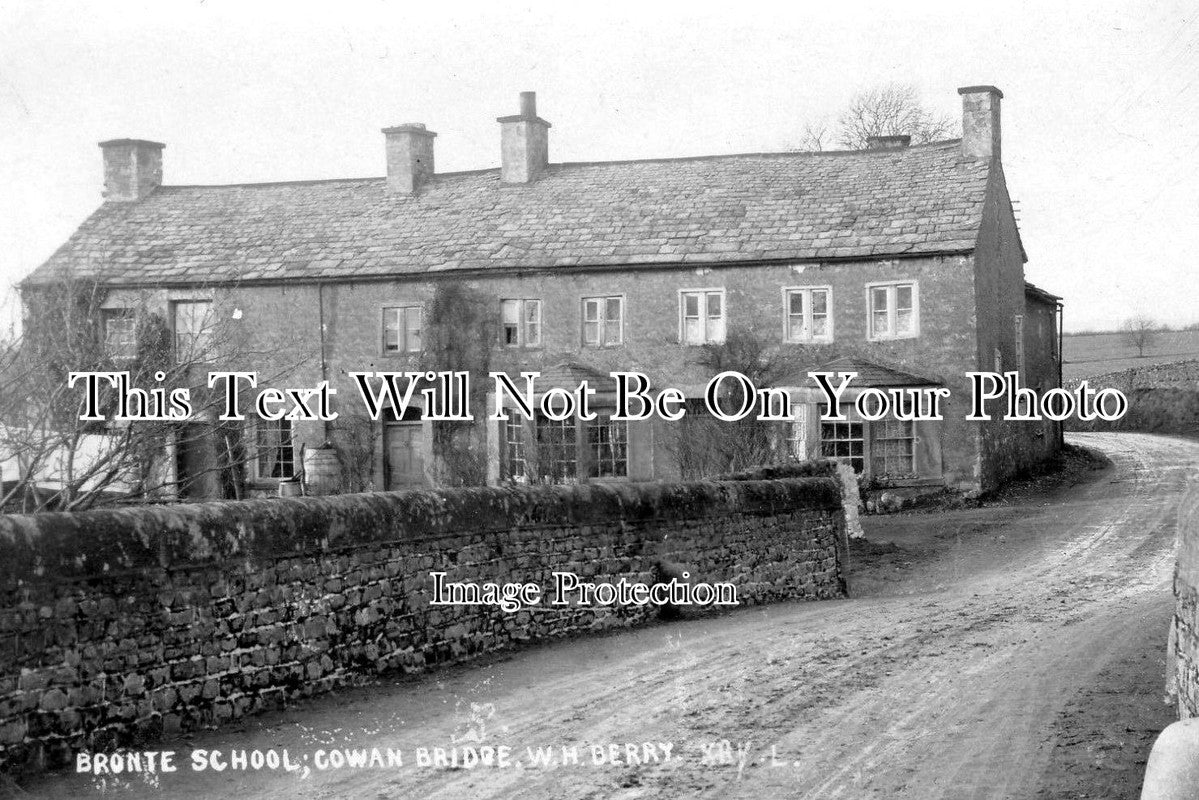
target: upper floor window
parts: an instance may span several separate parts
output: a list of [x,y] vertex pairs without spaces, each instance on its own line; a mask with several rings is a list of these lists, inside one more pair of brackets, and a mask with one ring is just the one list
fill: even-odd
[[784,288],[785,318],[785,337],[787,342],[831,342],[833,338],[831,304],[831,291],[828,287],[813,288]]
[[725,293],[722,289],[680,291],[680,342],[689,345],[697,345],[724,342],[726,325],[725,304]]
[[116,360],[126,360],[135,358],[137,354],[136,329],[136,317],[132,309],[123,309],[104,309],[102,312],[104,351],[107,356]]
[[587,297],[582,299],[583,327],[583,344],[587,346],[616,346],[623,343],[623,304],[624,300],[622,296],[612,296],[610,297]]
[[541,301],[537,299],[501,299],[501,310],[502,340],[506,347],[538,347],[541,343]]
[[896,282],[883,284],[867,284],[869,315],[869,338],[873,340],[911,338],[919,336],[918,288],[916,282]]
[[208,351],[212,336],[212,302],[207,300],[182,300],[173,302],[173,325],[176,356],[178,361],[203,360],[212,356]]
[[382,349],[384,354],[416,353],[421,351],[423,346],[422,331],[422,310],[419,305],[383,308],[382,335]]

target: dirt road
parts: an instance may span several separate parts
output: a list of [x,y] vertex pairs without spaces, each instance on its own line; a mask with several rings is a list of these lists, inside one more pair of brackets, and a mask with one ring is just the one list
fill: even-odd
[[[300,709],[251,721],[246,728],[163,745],[178,752],[180,772],[113,788],[117,797],[362,798],[833,798],[993,798],[1126,796],[1139,779],[1130,748],[1142,753],[1165,714],[1160,699],[1178,502],[1199,463],[1199,443],[1150,436],[1094,434],[1076,440],[1110,455],[1116,466],[1089,483],[1006,506],[948,512],[940,517],[934,557],[903,559],[918,516],[867,520],[869,538],[898,544],[897,557],[859,573],[851,600],[774,606],[531,650],[505,660],[317,700]],[[297,772],[189,770],[195,749],[287,749]],[[452,747],[510,746],[512,765],[452,769],[416,765],[417,748]],[[404,766],[318,770],[317,751],[343,749],[400,748]],[[32,797],[94,796],[101,780],[72,774],[30,787]],[[1123,782],[1093,776],[1123,752]],[[552,765],[533,765],[525,748],[552,747]]]

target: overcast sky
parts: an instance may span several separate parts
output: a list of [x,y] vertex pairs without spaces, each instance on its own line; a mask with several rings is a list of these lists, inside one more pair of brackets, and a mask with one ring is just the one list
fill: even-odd
[[[0,279],[11,286],[45,259],[101,201],[100,140],[125,136],[165,141],[164,172],[168,185],[378,176],[384,171],[382,126],[420,121],[436,132],[438,171],[498,166],[500,115],[516,113],[519,90],[537,90],[540,115],[551,121],[551,161],[587,161],[781,150],[799,147],[805,121],[831,117],[859,90],[895,81],[915,85],[930,108],[960,117],[959,85],[993,84],[1003,89],[1003,156],[1009,187],[1018,205],[1029,279],[1066,299],[1066,329],[1111,328],[1136,312],[1176,325],[1199,321],[1199,25],[1194,1],[1049,3],[913,2],[611,4],[576,4],[338,3],[154,2],[0,2]],[[10,292],[4,319],[16,316]]]

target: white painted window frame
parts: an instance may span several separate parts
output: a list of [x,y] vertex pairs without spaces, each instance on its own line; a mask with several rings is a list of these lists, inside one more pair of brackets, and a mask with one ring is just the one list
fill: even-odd
[[[536,349],[542,347],[543,333],[543,302],[541,298],[529,297],[505,297],[500,299],[501,329],[505,323],[503,319],[503,311],[504,303],[515,303],[517,310],[516,326],[517,330],[517,342],[513,343],[501,342],[502,346],[507,349]],[[527,309],[532,302],[536,304],[537,313],[535,322],[537,330],[537,339],[534,343],[529,341],[528,331],[529,323],[526,316]]]
[[[625,339],[625,328],[628,315],[628,307],[626,295],[622,293],[616,294],[601,294],[581,296],[579,302],[579,340],[582,347],[599,349],[620,347],[624,345]],[[586,339],[586,303],[593,300],[599,300],[602,314],[599,319],[601,334],[597,343],[589,343]],[[621,312],[618,330],[619,340],[614,343],[605,343],[602,333],[606,328],[609,321],[606,314],[608,300],[619,299]]]
[[[831,285],[798,285],[782,287],[782,304],[783,342],[791,344],[830,343],[834,341],[834,325],[833,290]],[[805,327],[812,330],[812,304],[811,300],[813,291],[824,291],[827,296],[826,304],[827,314],[827,333],[821,336],[811,335],[805,338],[791,338],[790,333],[790,298],[793,293],[804,293],[804,315]]]
[[[424,348],[424,340],[426,334],[423,303],[415,302],[408,303],[393,303],[379,306],[379,322],[378,345],[380,354],[385,357],[399,357],[410,356],[423,352]],[[396,350],[388,350],[386,346],[387,319],[388,313],[403,309],[404,312],[400,327],[400,348]],[[417,349],[409,349],[407,345],[408,334],[407,315],[411,309],[415,309],[420,317],[421,347]]]
[[[726,287],[701,287],[699,288],[681,288],[677,290],[678,306],[678,342],[685,346],[702,346],[706,344],[722,344],[727,337],[729,316]],[[685,296],[698,293],[701,301],[700,318],[703,323],[704,336],[702,342],[687,342],[685,335]],[[707,298],[709,294],[716,294],[720,295],[722,335],[717,339],[707,339]]]
[[[919,338],[921,329],[920,298],[919,281],[915,279],[897,279],[895,280],[869,282],[865,286],[867,337],[868,341],[890,341]],[[897,317],[896,301],[897,289],[902,286],[912,286],[912,331],[901,334],[895,332]],[[888,309],[889,332],[884,334],[876,334],[874,327],[873,291],[880,288],[888,289]]]

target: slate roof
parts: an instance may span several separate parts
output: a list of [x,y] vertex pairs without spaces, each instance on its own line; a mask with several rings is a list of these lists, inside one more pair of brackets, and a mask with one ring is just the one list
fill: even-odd
[[1024,285],[1026,297],[1030,297],[1051,305],[1061,305],[1062,297],[1052,294],[1045,290],[1038,287],[1031,283],[1026,281]]
[[413,196],[389,194],[383,178],[226,186],[162,186],[140,202],[103,204],[26,283],[38,283],[68,270],[80,277],[98,276],[110,283],[143,284],[322,279],[422,274],[457,270],[522,269],[633,264],[702,264],[770,260],[825,260],[971,251],[975,246],[988,178],[987,162],[962,158],[957,140],[901,149],[839,153],[758,154],[586,164],[553,164],[530,185],[502,185],[498,169],[436,175]]
[[[835,359],[812,371],[848,372],[859,373],[852,385],[881,388],[894,387],[940,386],[941,382],[889,367],[861,358],[848,356]],[[815,380],[809,377],[804,381],[804,385],[814,387],[818,386]]]
[[[542,369],[537,384],[539,390],[543,391],[549,388],[558,387],[573,389],[579,385],[584,380],[588,381],[590,386],[604,392],[608,387],[615,391],[614,381],[608,373],[601,372],[587,365],[572,361],[567,361]],[[523,387],[523,383],[518,380],[517,385]],[[513,375],[514,379],[519,376]]]

